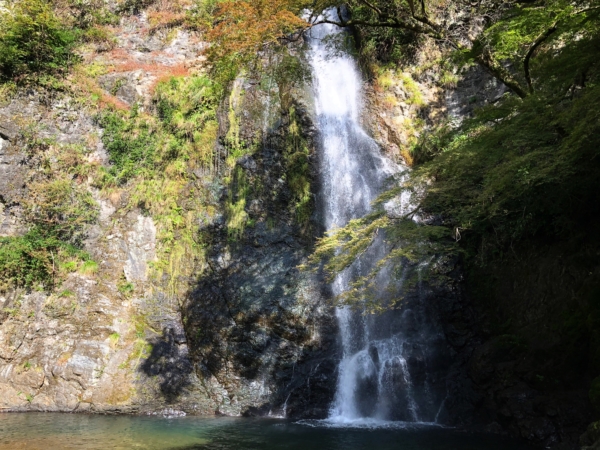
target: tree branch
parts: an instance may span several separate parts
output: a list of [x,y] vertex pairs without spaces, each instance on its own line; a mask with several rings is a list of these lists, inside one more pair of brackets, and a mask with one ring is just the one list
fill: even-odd
[[401,220],[412,219],[416,213],[417,213],[421,210],[422,206],[422,204],[420,204],[417,206],[412,210],[403,215],[397,216],[390,214],[386,211],[386,216],[391,220]]
[[[525,57],[523,62],[524,72],[529,91],[531,93],[535,92],[534,91],[530,73],[530,61],[536,49],[546,40],[554,33],[558,30],[558,26],[560,21],[556,21],[544,32],[538,37],[530,47]],[[595,11],[600,9],[597,5],[593,7],[586,8],[573,12],[571,15],[571,17],[592,11]]]
[[359,26],[379,28],[388,28],[403,29],[426,35],[439,40],[443,40],[447,39],[446,36],[434,31],[425,28],[415,24],[415,25],[404,22],[396,21],[391,22],[387,21],[373,21],[373,22],[361,20],[337,21],[333,21],[326,18],[312,24],[311,27],[321,24],[332,24],[341,27]]
[[475,57],[476,62],[477,62],[484,67],[496,78],[504,84],[521,98],[527,97],[528,93],[510,73],[507,69],[506,69],[497,61],[496,61],[487,47],[479,55]]
[[383,12],[378,8],[367,0],[359,0],[360,3],[362,3],[377,13],[380,17],[384,16]]
[[536,49],[557,30],[558,21],[554,23],[554,24],[538,37],[530,47],[524,59],[523,64],[525,77],[528,87],[530,93],[533,93],[534,91],[530,73],[530,61]]

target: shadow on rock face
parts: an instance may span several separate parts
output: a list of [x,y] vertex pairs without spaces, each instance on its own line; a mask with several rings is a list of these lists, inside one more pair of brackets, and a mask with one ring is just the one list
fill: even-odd
[[[291,159],[290,148],[296,138],[289,131],[299,127],[306,138],[306,149],[312,149],[314,128],[306,108],[300,103],[294,103],[294,112],[281,115],[254,150],[236,161],[235,175],[216,200],[221,211],[229,211],[231,203],[247,205],[244,211],[244,228],[234,230],[229,212],[202,226],[201,231],[207,250],[205,258],[209,269],[202,272],[182,303],[182,316],[195,373],[202,379],[210,397],[218,400],[215,413],[229,415],[286,415],[290,417],[326,417],[335,387],[335,363],[339,358],[336,340],[337,326],[331,305],[327,301],[329,293],[319,275],[299,270],[298,266],[305,264],[315,237],[321,232],[321,221],[316,205],[310,203],[305,221],[298,219],[297,197],[287,178],[297,157],[304,162],[303,169],[294,169],[314,193],[317,189],[317,169],[309,156],[299,153]],[[243,111],[263,111],[264,104],[254,84],[246,84]],[[255,139],[257,122],[244,113],[240,122],[240,139],[250,143]],[[230,151],[221,145],[217,150],[224,160]]]
[[152,378],[157,377],[159,381],[159,390],[167,404],[175,403],[184,391],[191,383],[190,377],[193,371],[193,368],[190,362],[184,335],[174,327],[166,327],[163,330],[162,335],[148,341],[152,346],[152,350],[150,355],[140,366],[140,371]]

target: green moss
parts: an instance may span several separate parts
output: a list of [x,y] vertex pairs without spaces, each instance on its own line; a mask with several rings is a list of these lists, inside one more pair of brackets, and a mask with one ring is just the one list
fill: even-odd
[[91,260],[87,260],[83,262],[79,268],[79,272],[84,275],[92,275],[98,272],[98,265],[95,261]]
[[237,160],[243,156],[253,151],[253,146],[240,139],[240,121],[238,113],[243,101],[244,96],[244,92],[242,88],[242,83],[239,79],[234,81],[229,98],[228,118],[229,126],[225,139],[226,146],[228,153],[226,160],[226,167],[231,170],[235,165]]
[[122,276],[117,283],[117,287],[118,291],[126,297],[131,297],[135,290],[135,287],[133,283],[127,281],[124,276]]
[[292,194],[292,212],[297,223],[305,229],[308,225],[313,209],[311,190],[310,168],[309,163],[310,149],[306,140],[302,134],[298,121],[297,113],[292,106],[289,110],[289,125],[286,137],[286,147],[284,152],[285,166],[285,177],[289,188]]
[[226,224],[229,241],[237,241],[242,237],[248,221],[248,215],[245,210],[250,189],[243,168],[237,166],[233,172],[233,177],[230,184],[228,196],[225,207],[227,223]]
[[419,86],[410,75],[405,73],[401,73],[399,77],[403,84],[403,88],[408,95],[406,102],[409,104],[414,105],[419,107],[425,105],[425,101],[422,94],[421,90]]
[[98,61],[94,61],[93,63],[87,64],[82,67],[84,74],[92,78],[97,78],[108,73],[108,69],[106,65]]

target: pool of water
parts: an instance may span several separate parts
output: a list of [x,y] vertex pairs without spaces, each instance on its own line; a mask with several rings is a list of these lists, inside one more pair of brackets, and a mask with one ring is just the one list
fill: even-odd
[[372,423],[334,424],[318,421],[295,422],[282,420],[184,417],[170,419],[150,416],[107,416],[47,413],[28,413],[20,414],[0,413],[0,449],[56,450],[69,449],[89,450],[124,449],[173,450],[364,450],[528,450],[526,446],[494,435],[472,434],[430,425],[412,425],[397,423],[380,424],[376,426]]

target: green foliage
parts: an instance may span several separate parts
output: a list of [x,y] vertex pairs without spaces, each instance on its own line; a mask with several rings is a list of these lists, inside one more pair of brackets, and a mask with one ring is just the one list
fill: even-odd
[[130,179],[144,171],[153,168],[156,155],[156,137],[151,122],[138,118],[134,111],[129,117],[124,117],[120,112],[106,112],[99,121],[100,126],[104,129],[103,142],[109,154],[112,165],[106,174],[106,182],[117,185],[122,185]]
[[229,192],[225,207],[226,217],[227,220],[226,225],[228,234],[228,238],[232,241],[237,241],[242,237],[248,221],[248,216],[245,210],[247,200],[250,190],[243,168],[236,166],[233,172],[233,176],[230,185]]
[[409,104],[417,106],[424,106],[425,102],[420,88],[410,75],[403,73],[399,75],[403,85],[403,89],[408,95],[406,102]]
[[511,5],[502,17],[486,29],[481,41],[493,46],[495,51],[495,57],[499,60],[509,59],[514,60],[522,60],[533,43],[548,30],[554,26],[561,27],[551,39],[555,39],[561,34],[569,40],[574,38],[573,32],[579,33],[583,30],[590,31],[590,14],[594,14],[594,10],[587,11],[586,2],[570,2],[563,0],[551,0],[543,3],[543,7],[540,3],[532,4],[516,3]]
[[155,115],[139,113],[135,107],[130,113],[109,111],[98,117],[98,121],[104,128],[102,139],[110,157],[111,167],[101,171],[97,184],[107,191],[126,188],[131,192],[129,200],[130,207],[139,207],[153,218],[157,227],[159,258],[152,266],[157,277],[168,273],[169,285],[173,292],[179,288],[180,277],[190,272],[198,259],[202,259],[202,246],[198,239],[197,232],[198,224],[214,213],[212,194],[204,184],[195,182],[199,177],[205,180],[212,180],[216,169],[215,147],[217,134],[216,110],[222,91],[221,87],[204,76],[173,78],[158,84],[153,101]]
[[134,293],[135,289],[135,287],[133,283],[127,281],[124,275],[122,275],[118,281],[117,284],[117,290],[126,297],[129,298]]
[[445,224],[462,235],[462,241],[474,253],[479,251],[482,238],[497,252],[502,252],[514,242],[532,235],[569,236],[598,212],[596,191],[598,170],[599,132],[598,112],[588,106],[600,101],[600,86],[590,85],[574,100],[542,96],[532,96],[523,101],[507,99],[500,105],[481,112],[478,118],[466,124],[434,158],[416,171],[414,179],[423,181],[435,178],[436,182],[421,201],[422,207],[432,213],[445,215]]
[[84,275],[92,275],[98,272],[98,265],[95,261],[91,260],[85,260],[79,269],[80,273]]
[[385,304],[381,303],[381,281],[377,277],[386,268],[388,274],[385,283],[390,283],[389,288],[393,290],[394,279],[404,278],[404,293],[418,281],[418,277],[423,275],[418,264],[424,261],[430,261],[426,266],[427,272],[438,276],[434,281],[440,282],[444,276],[443,260],[457,251],[452,248],[448,229],[438,226],[428,226],[413,221],[411,212],[400,218],[391,218],[382,206],[389,199],[386,193],[374,203],[374,212],[362,218],[351,220],[346,226],[330,231],[322,238],[318,240],[315,250],[308,260],[315,269],[323,262],[322,268],[328,280],[332,281],[336,275],[347,269],[367,253],[375,240],[382,239],[388,251],[374,266],[369,273],[351,281],[350,287],[335,300],[339,304],[360,308],[367,312],[375,312],[392,307],[402,301],[400,292],[394,292],[394,298]]
[[219,88],[206,77],[173,78],[157,86],[155,98],[157,117],[139,114],[134,107],[129,114],[118,111],[109,111],[99,116],[98,122],[104,129],[102,140],[110,156],[111,167],[104,175],[103,185],[121,186],[134,177],[141,176],[152,178],[161,172],[174,161],[189,161],[208,169],[212,167],[214,156],[213,152],[215,135],[217,126],[215,112],[218,99]]
[[39,163],[37,169],[31,172],[27,180],[28,194],[21,202],[24,221],[31,227],[24,235],[0,238],[0,290],[18,287],[51,289],[59,285],[67,274],[76,270],[81,266],[95,264],[82,249],[88,225],[96,222],[98,215],[98,206],[87,189],[80,184],[81,177],[90,173],[90,169],[86,162],[86,152],[82,147],[73,145],[59,145],[39,137],[34,128],[25,131],[22,136],[24,148],[30,157],[37,158]]
[[[369,276],[356,280],[341,300],[353,304],[369,301],[369,290],[382,267],[392,267],[391,273],[404,276],[402,268],[420,261],[433,261],[426,266],[428,274],[443,278],[444,267],[439,258],[462,254],[468,264],[484,264],[501,258],[523,241],[533,237],[557,240],[586,235],[600,216],[600,202],[597,175],[600,171],[600,112],[591,106],[600,103],[600,65],[597,56],[600,34],[597,13],[578,25],[579,34],[570,33],[565,25],[560,47],[551,40],[540,45],[536,53],[534,92],[523,99],[507,95],[478,112],[458,128],[442,124],[433,132],[423,135],[413,150],[415,166],[411,173],[399,178],[392,189],[377,200],[374,214],[351,222],[345,227],[330,233],[320,241],[311,260],[315,265],[322,261],[329,278],[347,268],[367,250],[382,232],[389,243],[388,252]],[[526,42],[543,27],[539,25],[528,34],[518,35],[519,45],[502,40],[503,34],[494,35],[498,51],[522,51]],[[385,203],[399,200],[400,194],[409,192],[416,210],[399,217]],[[507,40],[520,31],[506,28]],[[411,220],[417,213],[420,221]],[[488,33],[497,33],[493,27]]]
[[71,27],[83,30],[90,30],[99,25],[118,25],[120,18],[111,7],[112,5],[104,0],[54,0],[52,3],[58,10]]
[[[362,67],[368,71],[372,71],[375,65],[393,66],[397,64],[402,64],[411,60],[419,45],[424,40],[419,35],[411,31],[398,28],[384,27],[360,27],[353,33],[356,43],[357,53],[358,59]],[[356,20],[367,21],[377,20],[377,16],[374,11],[359,2],[353,2],[356,4],[351,7],[352,16]],[[381,3],[390,3],[388,2],[378,2]]]
[[64,270],[59,266],[59,262],[74,258],[86,258],[86,254],[76,247],[61,240],[49,230],[36,226],[22,236],[14,237],[0,237],[0,291],[15,287],[23,287],[30,288],[40,286],[47,288],[52,288],[64,274]]
[[116,39],[112,35],[106,28],[98,27],[93,27],[86,29],[82,36],[82,40],[85,42],[97,44],[104,44],[106,50],[111,49],[116,45]]
[[115,332],[111,334],[110,333],[109,338],[110,342],[112,346],[116,346],[118,344],[121,337],[119,333]]
[[32,182],[29,187],[30,193],[25,203],[26,209],[26,216],[29,221],[46,229],[49,234],[65,242],[80,246],[85,235],[85,225],[96,222],[98,214],[98,208],[96,203],[89,192],[79,187],[71,179],[58,174],[55,179],[43,179]]
[[189,28],[204,31],[210,29],[213,24],[216,11],[219,5],[224,0],[198,0],[193,3],[191,8],[187,11],[186,24]]
[[[347,0],[343,8],[334,0],[287,0],[247,2],[240,0],[222,1],[216,15],[216,24],[207,37],[213,43],[208,54],[216,68],[228,68],[224,72],[231,74],[254,59],[265,46],[287,41],[295,33],[307,32],[318,19],[312,15],[306,23],[298,18],[301,12],[307,9],[317,12],[336,7],[338,15],[327,19],[352,30],[362,60],[368,68],[375,61],[392,64],[410,60],[419,44],[427,40],[435,40],[448,50],[453,48],[465,64],[479,64],[522,99],[535,91],[539,70],[532,76],[532,60],[536,60],[540,47],[554,45],[558,49],[565,40],[575,41],[587,33],[595,30],[599,7],[582,0],[571,2],[566,0],[532,1],[523,2],[515,0],[504,2],[500,8],[496,2],[484,1],[474,4],[433,0],[399,2],[395,0]],[[485,17],[480,30],[473,29],[471,21],[473,17]],[[452,84],[453,78],[440,81]]]
[[123,0],[119,5],[118,9],[120,13],[133,14],[138,14],[144,9],[153,4],[157,0]]
[[[437,180],[422,200],[422,208],[443,216],[446,225],[461,237],[461,243],[473,260],[480,264],[492,258],[499,258],[519,241],[536,236],[546,236],[553,239],[569,238],[587,232],[587,224],[593,223],[600,212],[598,206],[597,187],[599,132],[598,112],[589,106],[600,102],[600,87],[594,81],[594,72],[590,69],[588,86],[571,99],[551,90],[544,95],[532,96],[522,101],[507,99],[500,105],[483,110],[477,119],[466,124],[434,158],[417,170],[416,178]],[[572,66],[572,80],[576,79],[577,68]]]
[[78,37],[77,31],[65,28],[52,10],[51,4],[43,0],[21,0],[8,2],[5,8],[0,8],[0,81],[14,80],[25,81],[31,77],[38,78],[44,75],[62,75],[77,59],[73,53],[73,49]]
[[[361,0],[349,0],[347,4],[352,13],[347,25],[357,24],[358,30],[355,34],[362,60],[368,63],[375,61],[385,64],[403,64],[410,60],[416,49],[428,37],[447,44],[447,49],[456,49],[455,56],[465,64],[479,64],[519,96],[523,98],[535,91],[546,73],[539,69],[538,56],[543,48],[560,48],[563,42],[573,42],[588,34],[597,32],[597,18],[600,10],[590,2],[559,0],[522,2],[509,0],[500,7],[495,2],[480,2],[476,5],[467,5],[463,3],[428,0],[420,3],[379,0],[368,2]],[[466,31],[469,17],[487,17],[481,31],[476,33]],[[441,84],[452,84],[455,80],[447,74],[440,78]],[[507,71],[508,62],[511,68]]]
[[[222,87],[206,77],[191,77],[189,78],[172,78],[167,82],[159,84],[156,91],[155,101],[157,113],[165,130],[177,139],[178,157],[189,159],[193,156],[195,163],[204,168],[212,169],[214,162],[214,146],[218,124],[216,118],[216,107],[222,95]],[[173,157],[175,153],[171,153],[168,157]]]

